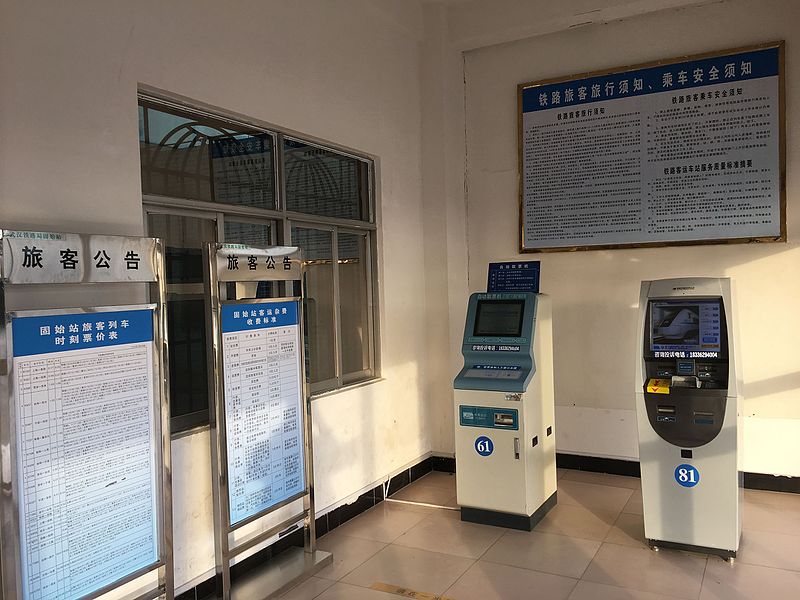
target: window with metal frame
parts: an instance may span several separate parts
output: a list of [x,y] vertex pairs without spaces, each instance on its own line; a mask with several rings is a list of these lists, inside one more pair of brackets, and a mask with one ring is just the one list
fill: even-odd
[[[166,240],[168,314],[170,321],[170,372],[173,433],[208,424],[206,337],[203,307],[201,244],[208,241],[232,242],[258,246],[280,244],[301,246],[306,268],[305,328],[306,374],[312,394],[319,394],[378,377],[376,282],[375,264],[376,230],[374,214],[373,161],[366,157],[260,125],[141,93],[139,99],[139,131],[144,215],[147,234]],[[266,285],[251,292],[261,298],[292,292]]]

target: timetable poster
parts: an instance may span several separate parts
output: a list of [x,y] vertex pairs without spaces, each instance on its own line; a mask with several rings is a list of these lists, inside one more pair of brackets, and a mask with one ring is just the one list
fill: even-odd
[[83,597],[159,562],[158,499],[159,456],[155,430],[153,310],[143,309],[36,316],[12,316],[13,377],[16,424],[21,561],[23,599],[42,600]]
[[782,164],[780,46],[763,48],[547,84],[520,85],[522,250],[694,242],[715,240],[783,240],[784,224],[781,177]]
[[221,311],[230,526],[260,514],[283,501],[305,491],[303,416],[304,407],[298,303],[294,301],[268,301],[270,302],[222,304]]

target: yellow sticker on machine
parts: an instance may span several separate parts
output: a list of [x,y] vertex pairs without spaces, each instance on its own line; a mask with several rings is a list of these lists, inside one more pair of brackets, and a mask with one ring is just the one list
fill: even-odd
[[649,379],[647,386],[647,392],[651,393],[662,394],[669,394],[671,381],[670,379]]

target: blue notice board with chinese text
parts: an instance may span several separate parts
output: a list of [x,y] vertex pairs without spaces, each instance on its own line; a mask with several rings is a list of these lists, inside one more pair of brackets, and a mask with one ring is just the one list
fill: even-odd
[[306,491],[304,419],[305,399],[303,385],[298,301],[265,301],[225,303],[221,308],[222,342],[230,527],[261,515],[285,501]]
[[100,309],[82,312],[66,309],[51,312],[20,312],[11,314],[12,392],[16,431],[16,459],[22,596],[26,600],[85,597],[155,565],[160,561],[160,411],[156,411],[158,381],[155,365],[158,360],[154,340],[154,310],[150,307],[132,307],[123,309]]
[[785,144],[783,63],[784,45],[780,42],[751,47],[542,82],[519,84],[521,251],[574,250],[714,242],[785,241]]
[[487,292],[522,292],[539,293],[540,269],[540,261],[514,261],[508,262],[489,263]]

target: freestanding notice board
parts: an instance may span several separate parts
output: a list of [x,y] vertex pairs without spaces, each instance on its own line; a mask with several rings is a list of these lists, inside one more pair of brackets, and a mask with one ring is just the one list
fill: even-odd
[[[210,329],[209,382],[216,559],[218,598],[270,598],[332,562],[332,555],[315,548],[315,518],[310,406],[304,372],[303,319],[302,295],[303,267],[301,253],[297,247],[256,248],[235,244],[209,244],[205,246],[207,322]],[[302,520],[304,529],[304,548],[290,549],[260,571],[255,570],[233,586],[230,573],[232,560],[296,526]],[[271,526],[237,536],[245,527],[302,498],[304,508]],[[263,298],[268,288],[280,284],[285,288],[280,297]],[[300,287],[300,296],[294,295],[295,281]]]
[[[170,447],[162,247],[158,239],[2,230],[1,234],[0,311],[3,317],[0,339],[0,441],[3,447],[2,476],[2,587],[4,600],[97,599],[111,591],[138,600],[173,597]],[[9,293],[34,293],[57,297],[64,285],[88,286],[111,284],[150,284],[155,303],[119,306],[9,310]]]

